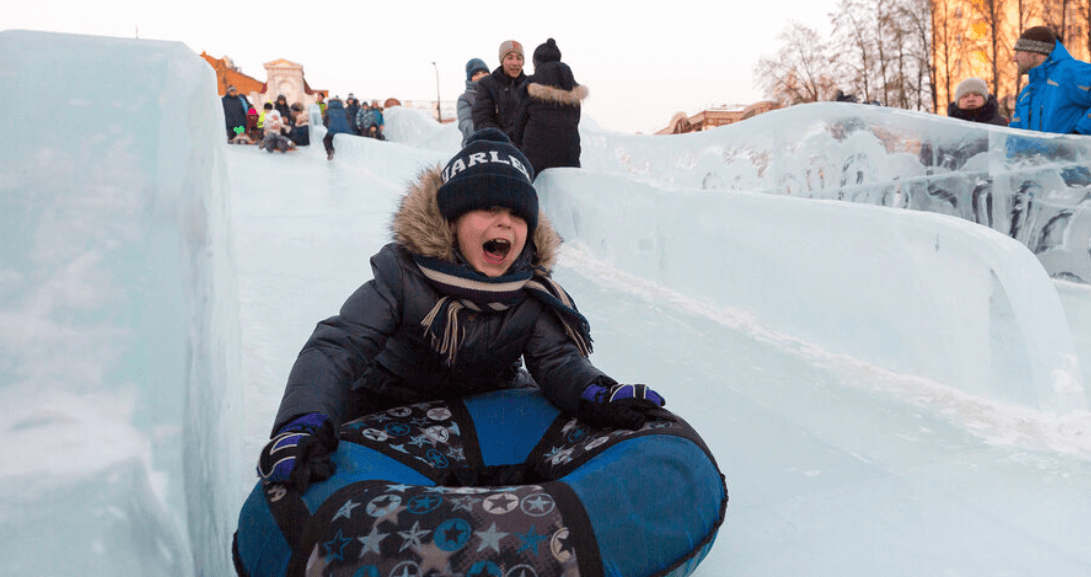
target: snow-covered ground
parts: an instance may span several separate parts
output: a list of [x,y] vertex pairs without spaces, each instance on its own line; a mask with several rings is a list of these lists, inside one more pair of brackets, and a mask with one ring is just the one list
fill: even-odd
[[[1084,576],[1091,573],[1091,420],[1084,385],[1091,362],[1091,292],[1086,284],[1051,279],[1027,243],[955,216],[788,196],[764,165],[782,174],[808,159],[823,166],[868,166],[869,176],[845,185],[866,203],[928,208],[867,200],[868,182],[881,189],[899,173],[928,190],[969,191],[958,167],[936,175],[902,148],[876,148],[874,139],[904,125],[946,147],[959,126],[945,119],[832,103],[789,109],[695,136],[618,136],[583,122],[584,169],[547,171],[537,182],[543,207],[567,241],[556,275],[592,322],[596,364],[621,381],[652,383],[705,438],[727,477],[731,502],[716,545],[695,576],[818,575]],[[279,155],[225,143],[211,70],[182,44],[8,31],[0,35],[0,101],[24,102],[25,113],[0,116],[0,164],[0,458],[0,546],[6,553],[4,575],[230,575],[229,538],[294,357],[317,321],[335,313],[345,298],[371,275],[368,259],[389,237],[387,226],[399,194],[423,167],[444,161],[456,151],[460,135],[413,110],[387,110],[388,142],[337,136],[337,159],[328,163],[320,145]],[[986,130],[987,152],[965,163],[1006,175],[1005,129]],[[1074,196],[1077,180],[1049,189],[1064,166],[1034,181],[1047,192]],[[852,126],[883,127],[843,137],[844,111],[856,109]]]

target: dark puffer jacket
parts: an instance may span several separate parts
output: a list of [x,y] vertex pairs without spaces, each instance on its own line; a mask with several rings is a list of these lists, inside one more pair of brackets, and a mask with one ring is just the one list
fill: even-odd
[[988,99],[982,107],[974,110],[963,110],[959,108],[956,102],[951,102],[948,107],[948,116],[954,118],[981,123],[987,123],[1002,126],[1007,126],[1008,122],[1003,116],[999,114],[999,107],[997,99],[993,95],[989,95]]
[[[459,396],[509,387],[515,375],[513,366],[522,355],[529,371],[546,396],[559,408],[575,413],[582,390],[592,382],[610,378],[592,365],[567,335],[557,316],[537,299],[528,298],[504,312],[460,314],[459,320],[466,333],[453,367],[445,366],[443,357],[433,349],[420,323],[441,297],[415,264],[413,254],[455,262],[455,236],[452,228],[440,214],[434,197],[442,181],[439,167],[425,172],[404,196],[392,224],[394,240],[370,259],[374,278],[363,285],[344,303],[339,314],[319,323],[292,368],[274,426],[274,432],[297,416],[313,412],[329,415],[338,424],[359,416],[349,402],[349,390],[359,388],[410,403]],[[537,252],[527,265],[551,270],[561,240],[546,217],[541,215],[532,239]]]
[[499,67],[488,76],[481,78],[478,82],[478,88],[472,111],[473,127],[475,131],[490,127],[498,128],[505,132],[518,147],[520,143],[515,134],[522,108],[522,87],[527,77],[522,71],[516,79],[504,74],[503,67]]
[[516,132],[522,150],[532,164],[536,175],[550,167],[580,167],[581,148],[579,130],[581,103],[589,94],[588,87],[577,84],[569,67],[560,61],[538,63],[532,76],[528,77],[525,86],[524,106]]
[[335,98],[328,102],[326,111],[323,115],[323,122],[328,130],[328,134],[348,133],[351,134],[352,132],[343,103],[339,99]]

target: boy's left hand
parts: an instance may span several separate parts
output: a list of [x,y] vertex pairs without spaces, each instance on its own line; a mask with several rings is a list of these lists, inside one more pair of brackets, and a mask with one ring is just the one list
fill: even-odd
[[578,417],[585,422],[592,425],[636,430],[642,428],[649,418],[656,420],[674,420],[670,413],[662,409],[665,404],[663,397],[646,385],[613,384],[608,389],[594,383],[584,389],[579,406]]

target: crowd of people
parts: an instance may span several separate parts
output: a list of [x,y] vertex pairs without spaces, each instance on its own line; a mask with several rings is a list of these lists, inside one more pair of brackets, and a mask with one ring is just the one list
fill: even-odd
[[242,95],[238,93],[235,86],[229,86],[222,99],[228,142],[236,144],[255,144],[269,152],[278,151],[285,152],[295,147],[309,145],[309,116],[305,107],[298,102],[289,106],[286,97],[281,95],[273,102],[266,102],[260,112]]
[[[530,77],[524,72],[525,54],[522,44],[515,40],[501,42],[498,52],[499,65],[493,71],[481,58],[472,58],[465,65],[466,81],[464,92],[457,99],[457,118],[463,146],[475,131],[485,128],[498,128],[528,158],[535,175],[554,167],[579,167],[581,149],[579,128],[582,101],[590,95],[587,87],[577,82],[570,67],[561,60],[561,51],[552,37],[535,49],[532,55],[534,70]],[[1029,82],[1020,92],[1013,111],[1004,111],[984,80],[972,76],[959,82],[947,107],[948,116],[963,120],[1054,133],[1091,134],[1091,72],[1091,64],[1073,59],[1051,28],[1037,25],[1024,31],[1013,45],[1014,60],[1020,74],[1028,74]],[[308,113],[300,102],[289,106],[283,94],[259,113],[232,85],[223,100],[229,142],[256,143],[270,151],[309,145]],[[328,130],[323,142],[329,159],[334,158],[333,135],[343,133],[385,140],[383,112],[377,101],[361,102],[351,92],[344,101],[335,96],[328,103],[319,98],[323,121]],[[855,97],[838,92],[836,101],[856,102]]]
[[[309,112],[302,102],[296,102],[289,106],[285,95],[279,95],[274,102],[265,102],[260,112],[233,86],[229,86],[222,99],[228,142],[236,144],[254,144],[270,152],[286,152],[298,146],[310,146],[310,123]],[[329,159],[333,157],[332,136],[337,133],[347,133],[384,140],[383,130],[384,120],[382,109],[377,100],[369,104],[360,102],[351,93],[343,103],[337,95],[327,103],[322,93],[318,93],[315,98],[328,132],[324,142]],[[330,129],[331,117],[328,111],[332,107],[335,111],[332,116],[334,128]]]
[[1035,26],[1025,30],[1013,45],[1013,60],[1020,75],[1027,74],[1028,81],[1019,94],[1009,118],[1005,117],[997,97],[991,93],[985,80],[975,77],[964,78],[955,88],[953,100],[947,106],[947,116],[957,119],[1042,132],[1085,135],[1091,134],[1091,68],[1091,63],[1074,60],[1057,35],[1047,26]]
[[532,53],[534,72],[530,77],[524,73],[525,52],[519,41],[508,40],[501,43],[498,53],[500,65],[490,73],[485,62],[476,57],[466,63],[466,90],[459,98],[457,107],[459,127],[465,144],[475,131],[485,128],[496,128],[504,132],[529,160],[535,176],[551,167],[580,167],[581,144],[578,127],[581,113],[581,103],[589,94],[588,88],[576,81],[570,67],[561,60],[561,52],[554,39],[550,38]]
[[335,152],[333,141],[335,134],[349,134],[381,140],[386,140],[383,133],[384,119],[382,108],[377,101],[372,101],[370,105],[361,102],[350,92],[344,102],[338,96],[332,97],[328,103],[321,107],[323,123],[327,129],[323,142],[329,160],[333,159]]

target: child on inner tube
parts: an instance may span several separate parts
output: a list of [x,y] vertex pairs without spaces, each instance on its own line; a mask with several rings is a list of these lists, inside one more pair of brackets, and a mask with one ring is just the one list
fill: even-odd
[[546,217],[540,216],[531,165],[502,131],[490,127],[477,132],[445,167],[426,170],[404,195],[392,221],[393,240],[370,259],[374,277],[350,295],[338,314],[319,323],[291,369],[269,444],[263,449],[258,469],[264,482],[286,484],[304,492],[311,481],[326,479],[334,472],[328,455],[336,449],[339,425],[366,414],[408,404],[536,384],[554,405],[595,426],[638,429],[665,404],[662,396],[644,385],[621,385],[591,364],[589,325],[565,290],[550,277],[561,240]]

